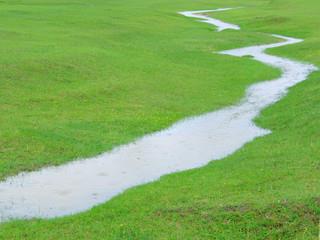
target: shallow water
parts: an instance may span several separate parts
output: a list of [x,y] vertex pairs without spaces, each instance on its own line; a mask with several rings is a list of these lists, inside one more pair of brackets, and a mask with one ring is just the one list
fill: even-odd
[[[0,183],[0,221],[6,221],[13,218],[48,218],[62,216],[84,211],[98,204],[105,202],[116,195],[131,187],[152,181],[166,174],[202,166],[213,160],[221,159],[231,154],[255,138],[270,133],[270,131],[257,127],[252,121],[260,112],[264,108],[279,100],[286,94],[288,88],[306,79],[310,73],[317,69],[313,65],[301,63],[287,59],[266,54],[263,50],[301,42],[302,40],[277,35],[273,35],[284,40],[280,43],[263,45],[223,51],[219,53],[238,57],[251,55],[254,59],[282,70],[281,77],[271,81],[267,81],[250,86],[244,98],[239,104],[179,122],[167,129],[144,137],[130,144],[125,145],[97,157],[75,161],[58,167],[51,167],[28,173],[22,173],[15,177],[11,177]],[[194,12],[182,12],[181,14],[202,19],[206,22],[217,26],[218,30],[231,29],[239,29],[238,26],[200,15],[208,11],[196,11]],[[219,9],[211,11],[221,11],[229,9]]]
[[203,22],[214,25],[217,27],[217,31],[222,31],[228,29],[240,30],[240,28],[238,25],[230,24],[232,23],[227,23],[217,19],[212,18],[203,14],[207,13],[214,12],[226,11],[231,10],[236,8],[218,8],[220,9],[210,10],[191,11],[187,11],[181,12],[179,13],[187,17],[191,17],[199,19],[203,19],[199,22]]

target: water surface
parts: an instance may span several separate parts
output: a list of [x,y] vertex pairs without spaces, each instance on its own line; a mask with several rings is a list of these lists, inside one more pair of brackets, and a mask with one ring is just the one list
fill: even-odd
[[[118,194],[131,187],[156,180],[163,175],[184,170],[200,167],[213,160],[221,159],[233,153],[247,143],[260,136],[266,135],[271,132],[255,125],[252,120],[259,115],[261,110],[281,99],[287,92],[288,88],[306,79],[310,73],[316,69],[313,65],[294,61],[288,59],[270,55],[263,52],[267,49],[298,43],[303,40],[277,35],[273,35],[284,41],[276,44],[262,45],[224,51],[219,53],[239,57],[250,55],[256,60],[280,69],[283,73],[279,78],[250,86],[245,96],[239,104],[199,116],[180,121],[167,129],[144,137],[132,143],[125,145],[96,157],[76,161],[57,167],[51,167],[28,173],[23,173],[0,182],[0,221],[6,221],[10,219],[41,218],[49,218],[72,214],[87,210],[94,206],[105,202]],[[227,23],[203,15],[206,11],[181,12],[185,16],[198,18],[208,23],[217,26],[219,31],[227,29],[239,30],[237,25]],[[221,11],[229,9],[219,9],[214,11]]]

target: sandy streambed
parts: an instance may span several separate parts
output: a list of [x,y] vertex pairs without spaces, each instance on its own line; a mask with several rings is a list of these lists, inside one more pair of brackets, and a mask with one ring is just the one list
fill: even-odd
[[[132,143],[118,148],[93,158],[79,160],[57,167],[51,167],[28,173],[23,173],[0,182],[0,221],[6,221],[10,219],[41,218],[48,218],[62,216],[84,211],[98,204],[103,203],[118,194],[131,187],[153,181],[166,174],[204,166],[212,160],[217,160],[226,157],[257,137],[270,133],[270,131],[258,127],[251,121],[259,114],[261,110],[281,99],[286,93],[288,88],[306,79],[311,72],[316,70],[315,66],[267,54],[263,51],[267,49],[298,43],[303,40],[277,35],[273,35],[284,41],[274,44],[262,45],[224,51],[219,53],[238,57],[250,55],[256,60],[280,69],[283,75],[276,79],[255,84],[249,87],[244,98],[239,104],[199,116],[180,121],[167,129],[144,137]],[[204,22],[217,26],[219,31],[230,29],[239,30],[239,26],[201,15],[207,12],[230,10],[228,9],[216,9],[218,10],[184,12],[180,12],[185,16],[197,18]]]

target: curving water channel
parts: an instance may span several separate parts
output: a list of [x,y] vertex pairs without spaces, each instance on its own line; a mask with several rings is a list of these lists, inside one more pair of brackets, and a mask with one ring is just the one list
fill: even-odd
[[[276,79],[255,84],[248,88],[245,96],[239,104],[206,114],[181,121],[164,130],[144,137],[132,143],[120,147],[96,157],[79,160],[57,167],[51,167],[28,173],[23,173],[0,182],[0,221],[6,221],[10,219],[47,218],[62,216],[84,211],[94,206],[105,202],[116,195],[131,187],[156,180],[163,175],[184,170],[200,167],[213,160],[223,159],[257,137],[270,133],[270,131],[260,128],[253,123],[253,119],[259,114],[261,110],[281,99],[287,92],[288,88],[306,79],[310,73],[316,70],[315,66],[280,57],[270,55],[264,52],[267,49],[298,43],[303,40],[277,35],[273,35],[283,40],[279,43],[247,47],[243,48],[224,51],[219,53],[239,57],[250,55],[256,60],[277,68],[281,69],[282,75]],[[229,10],[230,9],[218,9],[205,11],[180,12],[185,16],[198,18],[207,23],[218,26],[218,30],[232,29],[239,30],[239,26],[231,24],[203,15],[205,12]]]

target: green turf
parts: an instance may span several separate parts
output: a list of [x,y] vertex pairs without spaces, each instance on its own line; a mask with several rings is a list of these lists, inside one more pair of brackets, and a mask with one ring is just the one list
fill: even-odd
[[[54,165],[77,158],[95,155],[150,132],[165,128],[179,119],[209,111],[234,103],[242,97],[246,86],[256,81],[275,77],[278,72],[273,71],[259,63],[212,54],[212,51],[274,40],[264,34],[257,34],[249,31],[217,33],[213,32],[214,27],[205,25],[177,14],[177,11],[213,6],[205,2],[196,4],[191,1],[132,1],[102,1],[94,0],[89,3],[83,0],[71,1],[43,0],[13,1],[0,2],[0,84],[1,117],[0,132],[0,179],[22,171],[35,169],[45,165]],[[225,68],[230,69],[226,75]]]
[[[58,0],[0,1],[0,110],[0,178],[22,171],[60,163],[76,158],[94,155],[153,131],[161,129],[181,118],[213,110],[233,103],[243,97],[245,87],[256,81],[275,78],[280,72],[246,58],[240,59],[212,54],[213,51],[276,41],[263,33],[275,33],[307,39],[304,43],[270,50],[274,54],[314,63],[320,67],[320,17],[320,2],[316,0],[199,0],[121,0],[66,1]],[[16,221],[0,225],[0,239],[317,239],[320,208],[319,160],[320,152],[319,118],[320,114],[319,73],[314,73],[309,80],[293,88],[285,99],[265,111],[257,120],[259,125],[271,129],[274,134],[258,139],[228,158],[210,164],[206,167],[164,177],[160,181],[132,189],[109,202],[84,213],[54,220]],[[243,9],[212,14],[216,17],[241,25],[242,31],[212,32],[213,27],[176,14],[177,11],[215,8],[244,5]]]

